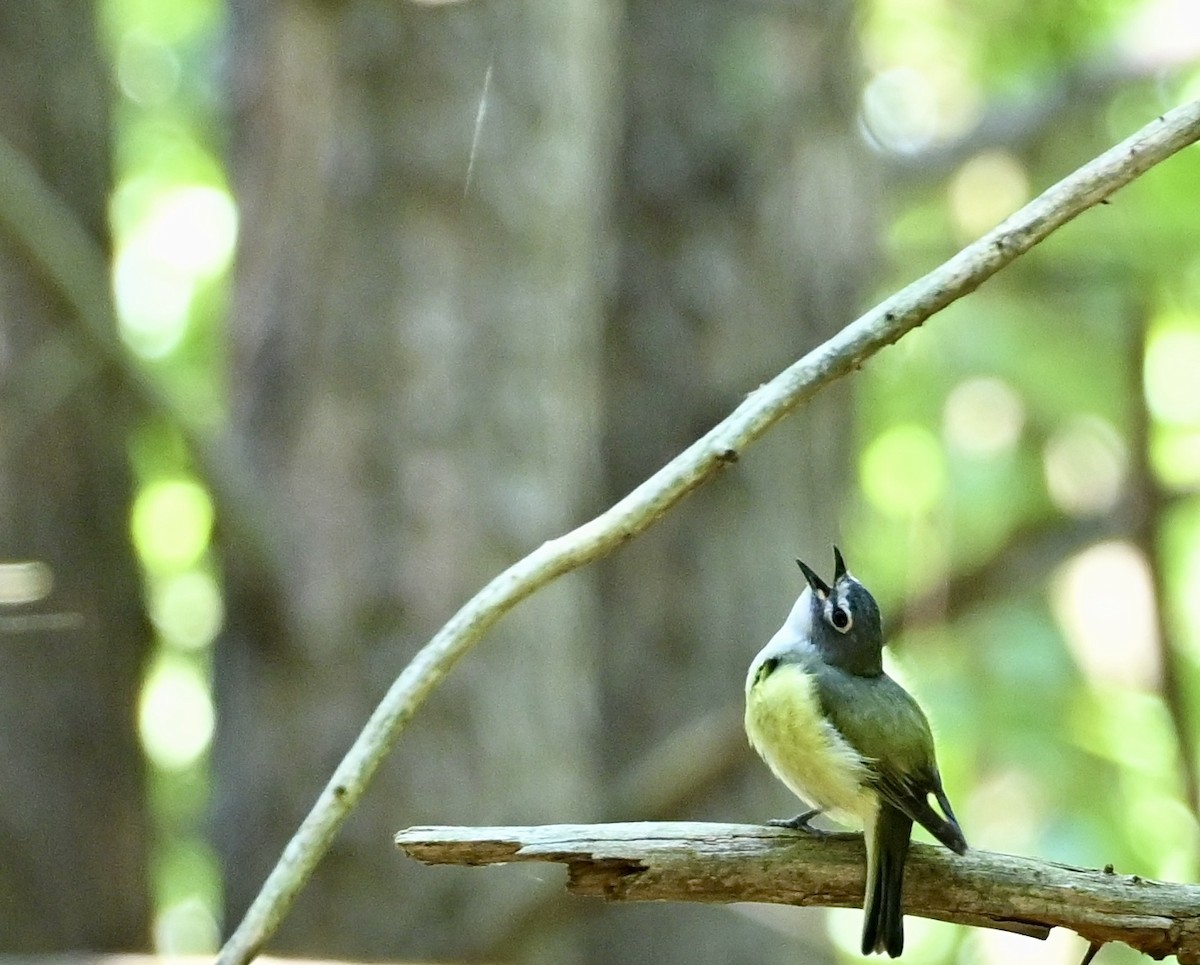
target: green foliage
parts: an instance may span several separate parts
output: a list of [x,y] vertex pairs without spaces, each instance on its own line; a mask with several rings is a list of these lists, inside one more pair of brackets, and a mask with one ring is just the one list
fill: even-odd
[[[223,10],[218,0],[103,0],[99,8],[102,37],[110,55],[115,85],[122,95],[115,108],[114,191],[109,205],[114,245],[113,283],[121,337],[199,421],[215,422],[222,415],[220,321],[236,232],[236,215],[219,155],[215,69]],[[140,486],[131,514],[132,535],[143,567],[147,597],[159,645],[147,671],[139,711],[139,729],[150,767],[149,789],[157,826],[154,856],[155,946],[161,953],[212,952],[217,942],[222,878],[204,839],[209,788],[208,751],[214,722],[209,680],[210,647],[221,622],[221,603],[209,552],[215,512],[202,482],[194,476],[176,426],[150,422],[137,428],[130,440],[130,459]]]
[[[904,634],[896,643],[927,692],[952,788],[969,789],[959,813],[974,845],[1155,876],[1194,881],[1199,854],[1197,816],[1190,811],[1179,747],[1195,745],[1200,653],[1200,510],[1192,494],[1200,482],[1200,411],[1195,400],[1200,358],[1200,241],[1193,218],[1200,154],[1191,149],[1079,219],[998,278],[868,364],[858,382],[859,494],[846,508],[851,550],[894,610],[930,589],[940,592],[945,622]],[[933,87],[948,75],[921,63],[947,64],[980,106],[1015,92],[1029,101],[1053,97],[1050,81],[1134,40],[1127,25],[1150,14],[1151,5],[1129,2],[924,4],[906,0],[878,0],[868,23],[866,42],[881,66],[925,71]],[[1052,110],[1054,118],[1006,159],[1022,177],[995,179],[996,191],[1024,179],[1030,197],[1111,141],[1124,136],[1195,86],[1195,68],[1143,84],[1133,80]],[[914,181],[893,214],[889,236],[891,270],[880,291],[897,288],[941,259],[970,218],[954,185],[979,155],[970,153],[947,176]],[[1008,549],[1025,570],[1001,572],[979,596],[969,574]],[[1146,566],[1161,567],[1166,640],[1159,644]],[[1181,668],[1182,702],[1172,710],[1160,684],[1166,659]],[[1142,545],[1131,523],[1136,513],[1160,505],[1151,546]],[[1113,533],[1114,545],[1062,536],[1100,526]],[[961,948],[964,961],[978,954],[973,940]],[[937,961],[958,955],[946,946]]]

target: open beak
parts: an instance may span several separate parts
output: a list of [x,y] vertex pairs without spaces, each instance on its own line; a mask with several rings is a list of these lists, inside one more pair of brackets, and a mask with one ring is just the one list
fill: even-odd
[[835,584],[841,580],[848,572],[845,562],[840,551],[837,546],[833,547],[835,562]]
[[796,561],[802,572],[809,586],[816,595],[821,599],[825,599],[829,596],[830,590],[829,586],[806,564],[798,558]]

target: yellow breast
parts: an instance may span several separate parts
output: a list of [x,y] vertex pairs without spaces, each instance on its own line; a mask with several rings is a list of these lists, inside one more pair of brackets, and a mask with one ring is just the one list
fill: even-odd
[[795,664],[782,664],[747,690],[745,726],[751,743],[779,779],[802,799],[828,812],[837,820],[849,823],[866,821],[872,816],[877,805],[877,795],[865,787],[868,770],[861,756],[821,715],[813,679]]

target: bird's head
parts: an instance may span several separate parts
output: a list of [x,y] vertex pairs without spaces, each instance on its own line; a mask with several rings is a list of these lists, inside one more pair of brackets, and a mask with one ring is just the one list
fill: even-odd
[[807,638],[827,663],[857,675],[874,676],[882,672],[881,654],[883,639],[880,611],[872,594],[848,570],[840,551],[834,547],[835,567],[833,584],[828,584],[810,567],[802,561],[796,560],[807,582],[809,599]]

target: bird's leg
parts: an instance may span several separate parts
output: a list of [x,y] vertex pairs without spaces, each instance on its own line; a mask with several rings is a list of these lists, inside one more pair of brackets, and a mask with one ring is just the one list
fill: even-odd
[[813,808],[789,819],[772,819],[767,822],[768,826],[799,830],[817,836],[824,836],[832,833],[823,829],[812,827],[810,820],[822,814],[822,808]]

